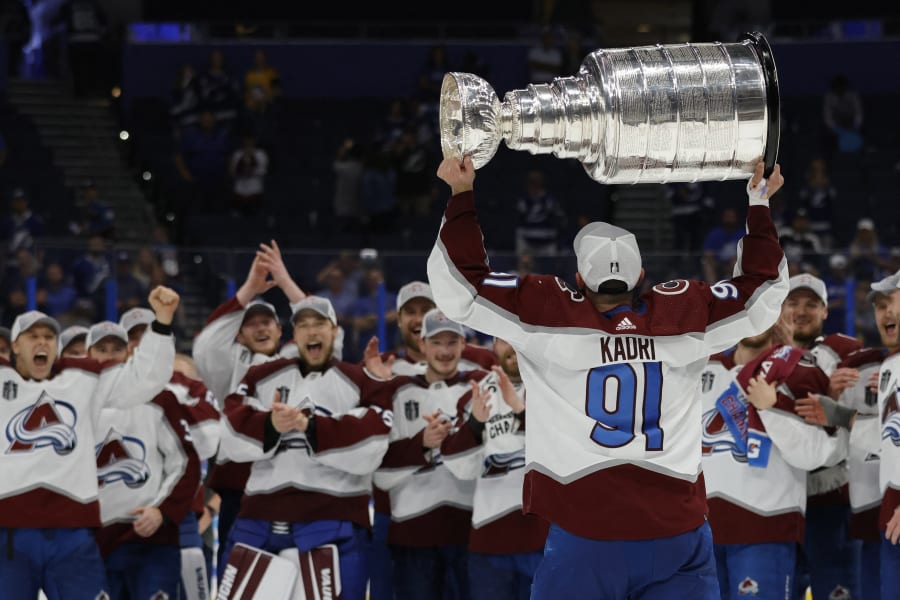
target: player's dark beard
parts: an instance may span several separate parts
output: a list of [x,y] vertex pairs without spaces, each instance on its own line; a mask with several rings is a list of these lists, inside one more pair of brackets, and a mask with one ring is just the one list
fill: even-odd
[[810,334],[806,334],[798,332],[794,332],[793,340],[803,348],[807,349],[811,347],[817,338],[823,334],[821,329]]

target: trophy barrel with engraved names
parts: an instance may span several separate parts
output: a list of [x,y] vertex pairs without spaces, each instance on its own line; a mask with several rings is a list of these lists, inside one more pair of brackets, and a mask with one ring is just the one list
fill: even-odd
[[758,161],[763,159],[767,177],[776,162],[780,131],[779,84],[770,45],[761,33],[747,33],[736,43],[688,43],[616,49],[598,49],[586,57],[576,76],[555,78],[550,84],[530,84],[526,88],[507,92],[502,103],[487,81],[468,73],[447,73],[443,80],[440,103],[441,144],[445,158],[470,155],[477,169],[493,158],[502,139],[509,148],[579,160],[590,176],[601,183],[621,184],[748,179]]

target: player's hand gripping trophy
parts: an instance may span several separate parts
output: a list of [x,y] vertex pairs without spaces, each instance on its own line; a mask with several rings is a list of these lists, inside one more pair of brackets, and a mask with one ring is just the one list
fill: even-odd
[[777,157],[780,124],[778,81],[771,49],[762,33],[750,33],[736,43],[673,44],[619,49],[599,49],[587,56],[576,76],[556,78],[549,84],[531,84],[526,89],[509,91],[501,103],[489,83],[469,73],[448,73],[443,79],[440,107],[441,140],[444,157],[471,156],[476,169],[484,166],[494,155],[502,138],[509,148],[578,159],[593,179],[612,184],[748,179],[761,156],[768,177]]

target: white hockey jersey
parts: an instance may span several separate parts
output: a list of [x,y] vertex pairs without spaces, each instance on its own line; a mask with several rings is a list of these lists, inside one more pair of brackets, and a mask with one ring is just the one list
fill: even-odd
[[[102,527],[95,535],[102,554],[106,557],[122,543],[135,540],[155,544],[178,545],[178,525],[190,509],[200,481],[199,459],[193,449],[184,447],[179,428],[184,426],[181,406],[168,392],[163,392],[150,403],[127,409],[106,408],[100,414],[98,431],[100,436],[95,447]],[[164,517],[164,522],[153,536],[142,538],[133,531],[132,524],[136,517],[129,513],[141,505],[159,508]]]
[[45,528],[64,527],[99,527],[100,514],[94,446],[102,435],[97,426],[102,408],[136,406],[153,398],[171,377],[175,351],[172,335],[160,335],[151,329],[143,337],[133,356],[125,363],[113,366],[102,365],[90,359],[63,358],[55,365],[53,378],[42,381],[24,380],[10,364],[0,360],[0,385],[3,389],[0,404],[0,426],[5,433],[5,446],[0,456],[0,526]]
[[470,382],[479,380],[486,376],[485,371],[472,371],[458,374],[450,379],[429,384],[424,376],[396,377],[397,387],[392,399],[394,420],[390,435],[390,445],[382,463],[375,475],[375,484],[390,494],[391,518],[388,540],[393,545],[427,547],[468,543],[475,486],[474,479],[458,479],[445,463],[440,449],[425,450],[423,446],[423,432],[427,423],[422,416],[440,412],[440,418],[455,423],[460,405],[466,406],[471,396]]
[[849,533],[851,538],[872,541],[880,540],[878,529],[878,519],[882,495],[882,491],[879,485],[881,420],[878,411],[878,395],[870,392],[867,385],[871,375],[879,370],[886,353],[883,349],[867,348],[849,354],[838,366],[858,369],[860,375],[856,384],[844,390],[839,399],[840,403],[857,411],[854,423],[850,433],[850,450],[847,462],[849,474],[849,496],[852,513]]
[[[847,501],[846,495],[849,478],[849,471],[848,464],[842,460],[839,464],[814,470],[807,475],[807,491],[809,503],[825,505],[838,504],[846,505]],[[832,334],[825,336],[821,336],[816,339],[810,349],[818,367],[830,378],[840,361],[853,352],[860,349],[862,345],[857,339],[841,334]],[[822,389],[814,390],[815,393],[828,395],[829,390],[826,384]]]
[[894,352],[885,359],[880,368],[878,395],[878,406],[881,419],[881,438],[880,447],[881,453],[879,477],[882,499],[879,522],[879,530],[883,531],[896,510],[900,505],[900,406],[898,406],[898,393],[900,393],[900,353]]
[[[508,341],[516,350],[523,379],[529,394],[542,400],[531,404],[527,412],[524,509],[583,537],[598,539],[647,539],[671,536],[695,529],[704,522],[707,509],[700,465],[701,411],[695,395],[697,382],[709,356],[730,347],[739,339],[761,333],[776,322],[788,289],[787,265],[767,206],[755,205],[748,208],[747,233],[739,245],[734,279],[711,285],[698,281],[677,280],[659,284],[635,302],[601,314],[577,291],[555,276],[495,274],[490,269],[471,191],[450,199],[437,241],[428,261],[429,280],[437,305],[451,319]],[[597,510],[598,490],[615,490],[615,494],[603,495],[603,510]]]
[[220,432],[220,411],[217,400],[201,381],[192,379],[176,372],[166,387],[164,393],[169,392],[182,408],[178,423],[182,429],[181,435],[187,441],[191,443],[200,460],[207,460],[215,455],[219,446]]
[[[457,430],[444,441],[441,448],[445,466],[459,479],[474,479],[476,483],[473,502],[472,529],[469,542],[469,551],[490,554],[509,554],[541,551],[545,544],[549,524],[539,517],[522,514],[522,502],[525,468],[525,413],[516,414],[503,399],[496,374],[491,373],[478,384],[491,393],[491,410],[487,421],[483,424],[472,423],[470,405],[458,407]],[[525,397],[524,384],[513,384],[520,397]]]
[[[327,519],[353,521],[365,527],[370,525],[368,506],[372,477],[387,448],[391,421],[390,399],[396,380],[381,381],[370,378],[360,366],[333,360],[324,371],[308,371],[299,359],[283,359],[251,367],[236,391],[226,399],[220,446],[222,452],[231,460],[252,463],[240,516],[271,521],[304,522]],[[313,427],[305,433],[278,434],[271,425],[270,408],[277,391],[286,405],[305,408],[315,416]]]
[[[846,457],[847,432],[832,437],[822,428],[805,423],[794,411],[794,400],[827,383],[827,378],[804,351],[783,346],[770,349],[746,365],[735,365],[731,353],[712,356],[700,380],[700,394],[703,406],[703,464],[710,515],[709,520],[716,544],[747,544],[781,542],[803,542],[807,470],[835,463]],[[777,405],[759,412],[749,404],[744,394],[747,380],[763,372],[769,381],[779,381]],[[763,450],[763,436],[771,440],[767,463],[763,467],[753,461]],[[746,434],[745,440],[738,439],[736,432],[742,425]]]

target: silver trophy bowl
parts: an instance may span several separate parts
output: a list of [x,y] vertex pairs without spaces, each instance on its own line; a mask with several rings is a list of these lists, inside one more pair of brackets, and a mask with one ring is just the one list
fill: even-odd
[[769,45],[762,33],[749,33],[736,43],[680,44],[597,50],[586,57],[576,76],[556,78],[549,84],[531,84],[525,89],[508,91],[501,103],[489,83],[469,73],[447,73],[443,79],[440,103],[441,144],[444,156],[460,159],[469,154],[476,169],[488,164],[503,140],[509,148],[579,160],[590,176],[601,183],[622,184],[741,179],[749,177],[759,160],[764,160],[766,176],[772,171],[777,157],[780,131],[780,108],[777,74]]

